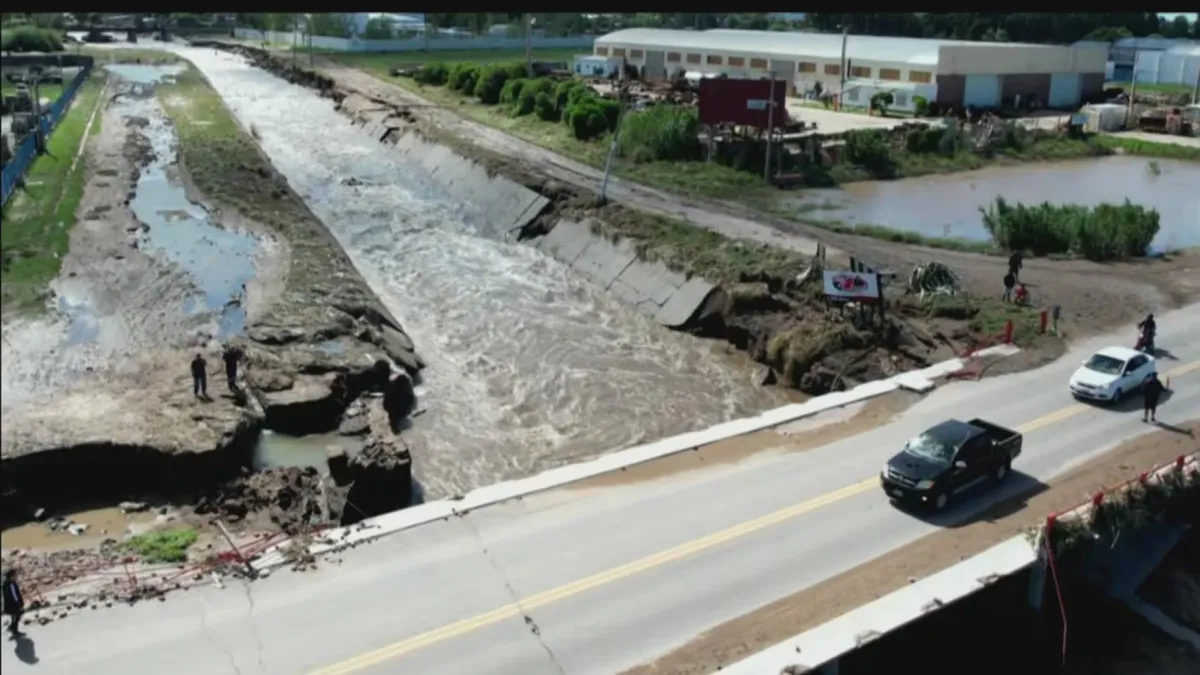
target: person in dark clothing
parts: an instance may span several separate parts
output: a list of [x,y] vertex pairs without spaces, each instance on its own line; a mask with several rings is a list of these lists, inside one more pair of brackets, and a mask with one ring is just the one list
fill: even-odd
[[1023,259],[1020,251],[1014,251],[1010,256],[1008,263],[1008,273],[1013,276],[1014,281],[1019,281],[1019,277],[1020,271],[1023,266]]
[[1143,348],[1152,352],[1154,351],[1154,341],[1156,333],[1156,323],[1153,314],[1149,314],[1138,326],[1142,333],[1142,340]]
[[191,363],[191,371],[193,382],[194,395],[200,398],[207,398],[207,371],[206,373],[207,363],[201,354],[196,354]]
[[1004,302],[1011,302],[1012,300],[1013,290],[1016,283],[1016,278],[1012,271],[1009,271],[1004,277],[1003,281],[1005,289],[1002,298]]
[[238,391],[237,382],[237,372],[239,363],[244,357],[244,353],[242,349],[235,345],[227,345],[222,355],[224,360],[228,387],[231,393]]
[[1153,373],[1143,386],[1144,410],[1143,421],[1156,421],[1156,409],[1161,395],[1165,388],[1163,384],[1159,379],[1157,373]]
[[3,598],[3,612],[10,617],[9,631],[11,635],[16,636],[21,635],[20,621],[25,609],[24,597],[17,580],[16,570],[10,569],[5,571],[4,575],[2,592]]

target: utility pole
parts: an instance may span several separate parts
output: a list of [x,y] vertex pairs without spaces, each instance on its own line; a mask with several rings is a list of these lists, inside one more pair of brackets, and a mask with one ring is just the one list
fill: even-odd
[[1197,73],[1196,79],[1194,84],[1192,98],[1192,104],[1196,106],[1200,97],[1200,68],[1198,68]]
[[775,74],[772,69],[769,84],[767,134],[765,160],[764,169],[764,180],[769,182],[770,178],[771,157],[774,120],[775,101],[774,96],[775,86]]
[[840,78],[840,83],[837,100],[839,109],[844,102],[843,96],[846,82],[847,58],[847,48],[849,29],[848,24],[843,27],[843,38],[839,70]]
[[299,24],[298,15],[294,13],[293,18],[293,57],[292,55],[293,68],[296,68],[297,52],[298,52]]
[[1126,129],[1130,128],[1130,123],[1136,98],[1136,88],[1138,76],[1138,64],[1140,52],[1135,51],[1135,57],[1132,75],[1132,79],[1124,126]]
[[529,79],[534,77],[532,50],[532,34],[534,19],[532,13],[526,13],[525,17],[526,29],[525,54],[526,58],[527,72]]
[[619,135],[625,116],[626,108],[625,100],[626,94],[624,82],[624,78],[622,77],[620,87],[618,91],[618,101],[619,107],[617,127],[614,132],[606,162],[599,195],[599,204],[604,205],[607,200],[606,192],[610,177],[613,164],[618,147]]

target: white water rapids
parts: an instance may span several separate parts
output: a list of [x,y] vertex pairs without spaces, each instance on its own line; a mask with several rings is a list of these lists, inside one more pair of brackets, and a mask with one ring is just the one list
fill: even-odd
[[[786,403],[782,393],[753,384],[753,364],[727,346],[668,331],[573,274],[565,266],[525,244],[499,242],[479,235],[486,213],[448,199],[426,171],[356,131],[328,100],[249,65],[243,58],[207,49],[176,48],[205,74],[243,125],[257,129],[263,150],[345,248],[374,291],[401,322],[427,363],[421,403],[427,410],[405,434],[413,448],[415,470],[430,496],[450,494],[597,455],[616,448],[704,427]],[[346,187],[341,181],[353,177],[363,185]]]

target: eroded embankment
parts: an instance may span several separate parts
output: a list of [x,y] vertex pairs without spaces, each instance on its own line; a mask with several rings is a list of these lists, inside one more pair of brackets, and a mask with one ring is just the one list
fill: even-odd
[[910,299],[893,299],[889,320],[882,325],[854,325],[849,316],[830,315],[814,285],[797,283],[810,261],[791,251],[728,238],[674,219],[632,210],[617,204],[598,206],[595,193],[545,178],[535,168],[489,153],[466,140],[448,135],[424,118],[419,110],[336,90],[336,84],[323,75],[307,72],[260,49],[222,44],[258,66],[292,82],[313,86],[337,102],[337,107],[374,140],[387,144],[424,166],[453,194],[494,207],[493,236],[523,238],[666,326],[728,341],[770,368],[763,381],[779,381],[813,395],[944,359],[996,329],[976,320],[977,307],[957,307],[947,314],[919,306]]
[[[424,365],[402,328],[373,294],[339,246],[191,69],[176,67],[165,75],[148,66],[114,67],[123,83],[107,102],[85,155],[90,175],[55,294],[62,315],[16,327],[16,344],[40,342],[55,346],[49,353],[10,351],[6,325],[6,360],[26,367],[29,393],[18,402],[6,401],[0,495],[5,524],[94,504],[147,496],[193,504],[198,494],[215,493],[239,518],[246,513],[235,497],[243,492],[258,435],[265,428],[288,434],[335,432],[371,436],[355,466],[380,460],[389,478],[386,498],[362,495],[365,505],[409,500],[409,453],[390,433],[391,426],[414,409],[413,380]],[[236,388],[226,391],[221,364],[225,344],[241,349],[244,363]],[[209,397],[194,395],[188,363],[197,353],[208,358]],[[46,376],[77,361],[87,364],[64,379]],[[364,397],[372,397],[386,414],[368,419]],[[282,483],[294,482],[292,472],[279,472]],[[73,330],[86,317],[89,331]],[[288,520],[286,513],[272,515],[277,524]]]

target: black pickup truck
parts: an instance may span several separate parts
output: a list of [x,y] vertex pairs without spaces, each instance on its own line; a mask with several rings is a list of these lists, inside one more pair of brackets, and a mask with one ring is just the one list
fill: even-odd
[[986,481],[1002,482],[1009,474],[1012,461],[1022,453],[1023,436],[1018,432],[980,419],[967,421],[949,420],[932,427],[906,443],[905,448],[886,463],[880,477],[882,488],[890,498],[905,505],[941,510],[956,496]]

